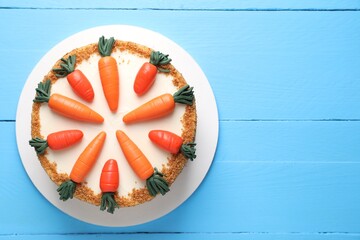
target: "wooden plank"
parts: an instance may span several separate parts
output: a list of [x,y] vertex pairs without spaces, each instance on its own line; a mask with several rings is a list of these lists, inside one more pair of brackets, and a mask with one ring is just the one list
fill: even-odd
[[[0,184],[0,206],[2,206],[2,217],[0,221],[0,235],[23,234],[83,234],[125,232],[180,232],[197,233],[201,232],[224,233],[286,233],[357,233],[360,226],[359,220],[360,214],[360,193],[358,189],[360,182],[360,164],[356,162],[314,162],[310,150],[304,154],[304,158],[310,158],[310,162],[282,161],[232,161],[226,154],[223,150],[217,152],[214,162],[207,176],[199,188],[187,201],[174,211],[163,217],[150,223],[128,228],[107,228],[90,225],[74,219],[60,212],[42,197],[26,175],[16,150],[14,127],[14,122],[0,122],[0,127],[3,131],[3,137],[0,146],[1,158],[7,161],[0,161]],[[238,148],[237,142],[229,141],[229,149],[234,153]],[[235,128],[231,124],[223,123],[222,133]],[[221,145],[227,144],[224,139],[227,135],[220,135]],[[334,131],[344,128],[333,124]],[[318,148],[317,143],[308,147]],[[358,150],[353,155],[356,159]],[[297,153],[302,154],[301,148]],[[276,127],[273,133],[277,134]],[[258,125],[257,131],[262,127]],[[284,143],[289,140],[283,139]],[[312,138],[306,140],[311,142]]]
[[360,155],[358,148],[360,144],[360,122],[348,121],[289,121],[276,121],[272,122],[256,121],[228,121],[224,122],[220,122],[220,133],[216,156],[217,161],[226,162],[256,162],[273,163],[282,162],[287,163],[291,162],[340,163],[359,163]]
[[144,0],[135,2],[130,0],[121,1],[107,0],[99,2],[82,0],[74,2],[69,0],[59,1],[52,0],[50,1],[43,0],[39,1],[26,1],[14,0],[10,1],[6,0],[1,0],[0,3],[1,7],[14,8],[36,8],[45,9],[49,8],[66,9],[73,8],[94,9],[112,9],[116,8],[121,9],[157,9],[163,9],[186,10],[191,9],[204,10],[217,10],[221,9],[226,10],[247,10],[270,9],[277,10],[286,9],[297,10],[301,9],[312,10],[316,9],[331,10],[337,9],[341,10],[356,9],[360,9],[360,3],[355,0],[342,1],[330,0],[326,1],[316,0],[305,0],[296,2],[294,1],[270,0],[237,1],[214,0],[184,1],[179,0],[171,1],[158,0],[156,1],[146,1]]
[[[95,26],[111,24],[127,24],[140,26],[158,31],[175,41],[190,53],[204,70],[214,91],[219,107],[220,120],[281,119],[295,120],[328,119],[360,119],[360,111],[353,111],[360,108],[360,97],[358,93],[360,88],[360,46],[357,41],[360,37],[360,11],[320,12],[293,11],[287,12],[248,12],[226,11],[222,12],[192,11],[157,11],[155,19],[155,11],[129,11],[57,10],[45,11],[37,10],[0,9],[2,36],[0,44],[7,47],[0,50],[4,60],[0,67],[3,74],[3,78],[8,84],[1,84],[0,109],[10,109],[6,111],[0,111],[0,119],[15,119],[16,105],[20,91],[28,75],[39,59],[57,43],[67,37],[79,31]],[[8,22],[12,22],[12,28],[8,27]],[[41,23],[41,27],[33,27]],[[20,44],[18,39],[24,39]]]

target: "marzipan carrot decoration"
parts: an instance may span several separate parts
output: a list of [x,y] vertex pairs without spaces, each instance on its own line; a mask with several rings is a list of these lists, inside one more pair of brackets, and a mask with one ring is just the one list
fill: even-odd
[[119,173],[117,161],[113,159],[109,159],[111,160],[106,161],[103,167],[102,172],[100,178],[100,188],[102,192],[100,210],[104,211],[108,207],[107,212],[112,213],[114,212],[115,208],[119,207],[117,203],[114,198],[114,195],[118,188],[119,184]]
[[107,101],[109,107],[112,112],[116,112],[118,107],[119,99],[119,76],[117,63],[114,57],[110,56],[112,51],[113,46],[115,42],[114,38],[106,39],[103,36],[99,38],[98,47],[99,52],[102,57],[100,59],[98,63],[99,72],[104,94]]
[[188,143],[184,143],[183,139],[179,136],[174,133],[168,131],[162,130],[151,130],[148,135],[151,141],[157,145],[161,148],[173,154],[176,154],[180,152],[187,158],[193,161],[194,158],[196,158],[195,149],[196,143],[192,142]]
[[38,137],[34,138],[32,138],[29,142],[30,145],[35,148],[37,154],[43,154],[45,151],[47,147],[48,147],[53,150],[60,150],[68,147],[78,142],[82,139],[83,135],[83,132],[79,130],[65,130],[63,131],[55,132],[48,135],[46,140]]
[[189,87],[189,85],[185,85],[185,86],[181,88],[173,95],[167,93],[154,98],[128,113],[123,117],[123,121],[127,124],[143,121],[146,121],[166,116],[173,112],[175,108],[175,103],[180,103],[190,105],[192,105],[194,97],[193,92],[193,87]]
[[46,80],[45,83],[41,82],[38,84],[38,88],[36,90],[37,95],[33,101],[42,103],[43,102],[47,102],[50,109],[64,116],[80,121],[90,122],[97,123],[102,123],[105,119],[99,114],[85,105],[75,100],[59,94],[50,94],[50,90],[51,84],[50,80]]
[[157,72],[164,72],[168,74],[169,70],[162,67],[162,66],[167,64],[171,62],[171,59],[166,55],[158,51],[152,51],[150,57],[150,61],[143,64],[139,70],[136,76],[133,87],[136,94],[140,96],[146,93],[154,83]]
[[54,68],[53,71],[57,77],[67,77],[67,79],[74,92],[80,97],[86,101],[91,102],[94,98],[94,91],[90,82],[83,72],[75,68],[76,59],[76,55],[72,55],[67,58],[68,59],[61,58],[62,63],[60,64],[60,68]]
[[59,186],[57,190],[60,196],[60,200],[65,201],[73,198],[74,193],[76,189],[77,184],[82,183],[87,175],[91,170],[94,165],[100,154],[105,141],[106,136],[106,132],[100,132],[88,145],[80,155],[74,165],[71,171],[70,176],[70,180],[65,181]]
[[147,188],[150,194],[150,195],[154,196],[160,193],[164,195],[169,191],[169,187],[167,181],[163,178],[163,174],[156,169],[152,167],[151,163],[149,161],[143,153],[133,141],[122,131],[116,131],[116,136],[121,148],[123,153],[129,164],[133,170],[139,178],[146,181]]

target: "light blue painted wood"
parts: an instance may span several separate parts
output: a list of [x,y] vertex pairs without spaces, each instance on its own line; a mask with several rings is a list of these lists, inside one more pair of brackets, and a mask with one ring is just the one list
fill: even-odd
[[[223,150],[218,151],[209,173],[199,188],[187,201],[174,211],[159,219],[149,223],[137,226],[124,228],[108,228],[90,225],[74,219],[64,214],[51,205],[36,189],[31,183],[25,173],[16,150],[14,135],[14,123],[0,123],[0,127],[7,140],[0,144],[1,157],[7,161],[0,161],[0,197],[0,207],[2,215],[0,222],[0,235],[7,234],[74,234],[97,233],[132,232],[176,232],[199,233],[227,233],[231,232],[260,233],[317,233],[321,232],[344,233],[357,233],[360,225],[357,220],[360,215],[360,194],[357,190],[360,183],[360,166],[358,162],[302,162],[290,161],[286,162],[266,161],[239,161],[223,160],[229,158]],[[311,148],[316,152],[317,144],[314,138],[315,145],[309,144],[307,151],[302,151],[301,145],[297,151],[299,155],[303,154],[305,159],[311,159]],[[230,123],[223,123],[221,127],[223,133],[236,128]],[[347,132],[347,129],[334,123],[333,130]],[[261,130],[262,123],[254,122],[254,133]],[[220,135],[219,144],[226,145],[226,135]],[[229,143],[233,152],[237,147],[237,143]],[[354,151],[353,159],[358,159],[359,151]],[[264,123],[264,128],[274,128]],[[310,136],[307,141],[313,141]],[[282,139],[276,135],[275,139]],[[282,140],[287,143],[287,138]],[[239,155],[244,158],[240,151]]]
[[282,162],[287,163],[291,162],[302,163],[342,163],[346,164],[351,163],[359,163],[360,157],[360,122],[346,121],[294,121],[296,122],[282,121],[267,122],[261,121],[249,121],[241,122],[226,121],[220,123],[220,134],[216,156],[216,161],[227,162],[256,162],[275,163]]
[[[0,109],[11,109],[0,113],[0,119],[14,119],[17,100],[25,80],[39,59],[57,43],[70,35],[90,27],[111,24],[128,24],[140,26],[158,31],[175,41],[190,53],[204,70],[214,91],[219,106],[219,114],[221,120],[255,119],[360,119],[360,97],[358,93],[360,88],[360,45],[358,41],[360,37],[360,12],[218,12],[164,11],[159,12],[145,11],[43,10],[0,10],[0,14],[3,20],[0,25],[4,37],[0,39],[0,44],[7,47],[0,50],[4,60],[0,69],[7,84],[1,84]],[[13,28],[8,28],[8,22],[12,22]],[[25,39],[20,45],[17,39]],[[41,22],[41,27],[33,28]]]
[[[301,1],[295,2],[275,0],[237,1],[220,0],[188,2],[178,1],[101,1],[16,1],[0,0],[0,27],[2,34],[0,45],[2,80],[0,86],[0,129],[3,136],[0,140],[0,213],[0,239],[96,239],[100,238],[155,239],[329,239],[359,239],[360,195],[359,135],[360,105],[360,43],[360,2],[356,0],[342,1]],[[218,149],[210,172],[198,190],[180,207],[162,218],[146,224],[125,228],[106,228],[83,223],[64,214],[51,205],[33,186],[23,168],[17,152],[15,136],[15,117],[17,101],[28,74],[43,55],[58,42],[76,32],[92,27],[107,24],[127,24],[141,26],[161,33],[175,41],[189,52],[201,66],[214,90],[220,113],[220,132]]]
[[359,9],[360,5],[359,1],[353,0],[342,1],[330,0],[325,1],[317,0],[288,1],[278,0],[250,0],[236,1],[214,0],[184,1],[179,0],[171,1],[158,0],[154,1],[133,1],[129,0],[121,1],[107,0],[99,2],[82,0],[74,2],[69,0],[57,1],[53,0],[49,1],[39,0],[38,1],[0,0],[0,7],[25,8],[58,8],[62,9],[73,8],[84,8],[111,9],[115,8],[126,9],[174,9],[178,10],[197,9],[205,11],[210,10],[224,9],[235,10],[239,9],[243,10],[268,9],[322,9],[326,10],[339,9]]

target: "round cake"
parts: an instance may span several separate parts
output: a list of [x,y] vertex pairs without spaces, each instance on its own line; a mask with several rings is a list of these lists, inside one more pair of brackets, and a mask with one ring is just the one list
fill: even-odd
[[[172,64],[169,56],[153,49],[133,42],[117,40],[100,37],[99,42],[76,48],[62,56],[44,75],[44,79],[39,79],[39,84],[35,94],[32,112],[31,135],[30,145],[35,148],[39,161],[50,178],[59,188],[54,187],[59,193],[59,198],[65,201],[74,197],[112,213],[115,207],[130,207],[147,202],[166,193],[183,169],[188,161],[195,159],[196,107],[193,91],[179,71]],[[107,76],[111,80],[104,80]],[[81,81],[83,77],[88,81]],[[81,172],[79,177],[76,172]]]

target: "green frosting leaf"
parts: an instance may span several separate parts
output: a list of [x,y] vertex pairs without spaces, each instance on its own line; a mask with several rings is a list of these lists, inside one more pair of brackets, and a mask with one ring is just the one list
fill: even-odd
[[153,188],[150,183],[152,181],[149,179],[147,180],[146,181],[146,185],[149,192],[151,196],[154,196],[158,193]]
[[170,55],[166,55],[158,51],[152,51],[151,54],[150,59],[150,63],[156,66],[159,71],[161,72],[165,72],[167,73],[171,71],[168,69],[162,68],[161,66],[168,64],[171,62],[171,59],[167,57]]
[[109,56],[111,55],[112,49],[115,42],[115,39],[112,37],[108,39],[105,39],[103,35],[102,37],[99,38],[98,47],[99,52],[102,57]]
[[60,64],[60,68],[56,68],[52,69],[56,76],[59,77],[65,77],[69,74],[73,72],[75,70],[76,56],[77,55],[72,55],[68,57],[68,59],[61,58],[63,59],[60,60],[64,63]]
[[76,183],[74,181],[70,180],[64,182],[58,187],[57,192],[59,192],[60,198],[60,200],[66,201],[67,200],[70,198],[71,199],[73,198],[76,188]]
[[195,155],[196,149],[195,150],[196,143],[191,142],[191,143],[184,144],[181,146],[181,150],[180,150],[184,156],[192,161],[196,158],[196,153]]
[[39,154],[43,154],[48,146],[48,145],[47,141],[38,137],[34,138],[32,138],[29,142],[30,146],[34,147],[34,148],[38,155]]
[[193,104],[194,96],[193,91],[193,87],[188,86],[190,85],[185,85],[185,86],[181,88],[173,95],[175,102],[184,104],[188,105],[192,105]]
[[154,168],[154,174],[146,180],[146,184],[149,192],[151,196],[155,196],[159,193],[163,195],[165,195],[169,190],[170,192],[169,186],[165,179],[163,178],[163,174],[156,169],[158,168]]
[[107,208],[107,212],[113,214],[115,210],[115,208],[119,208],[119,206],[115,200],[114,197],[114,193],[112,192],[102,193],[101,201],[100,210],[103,211]]
[[45,82],[40,82],[35,90],[36,90],[36,95],[33,101],[34,102],[48,102],[50,97],[50,94],[51,82],[48,78]]

